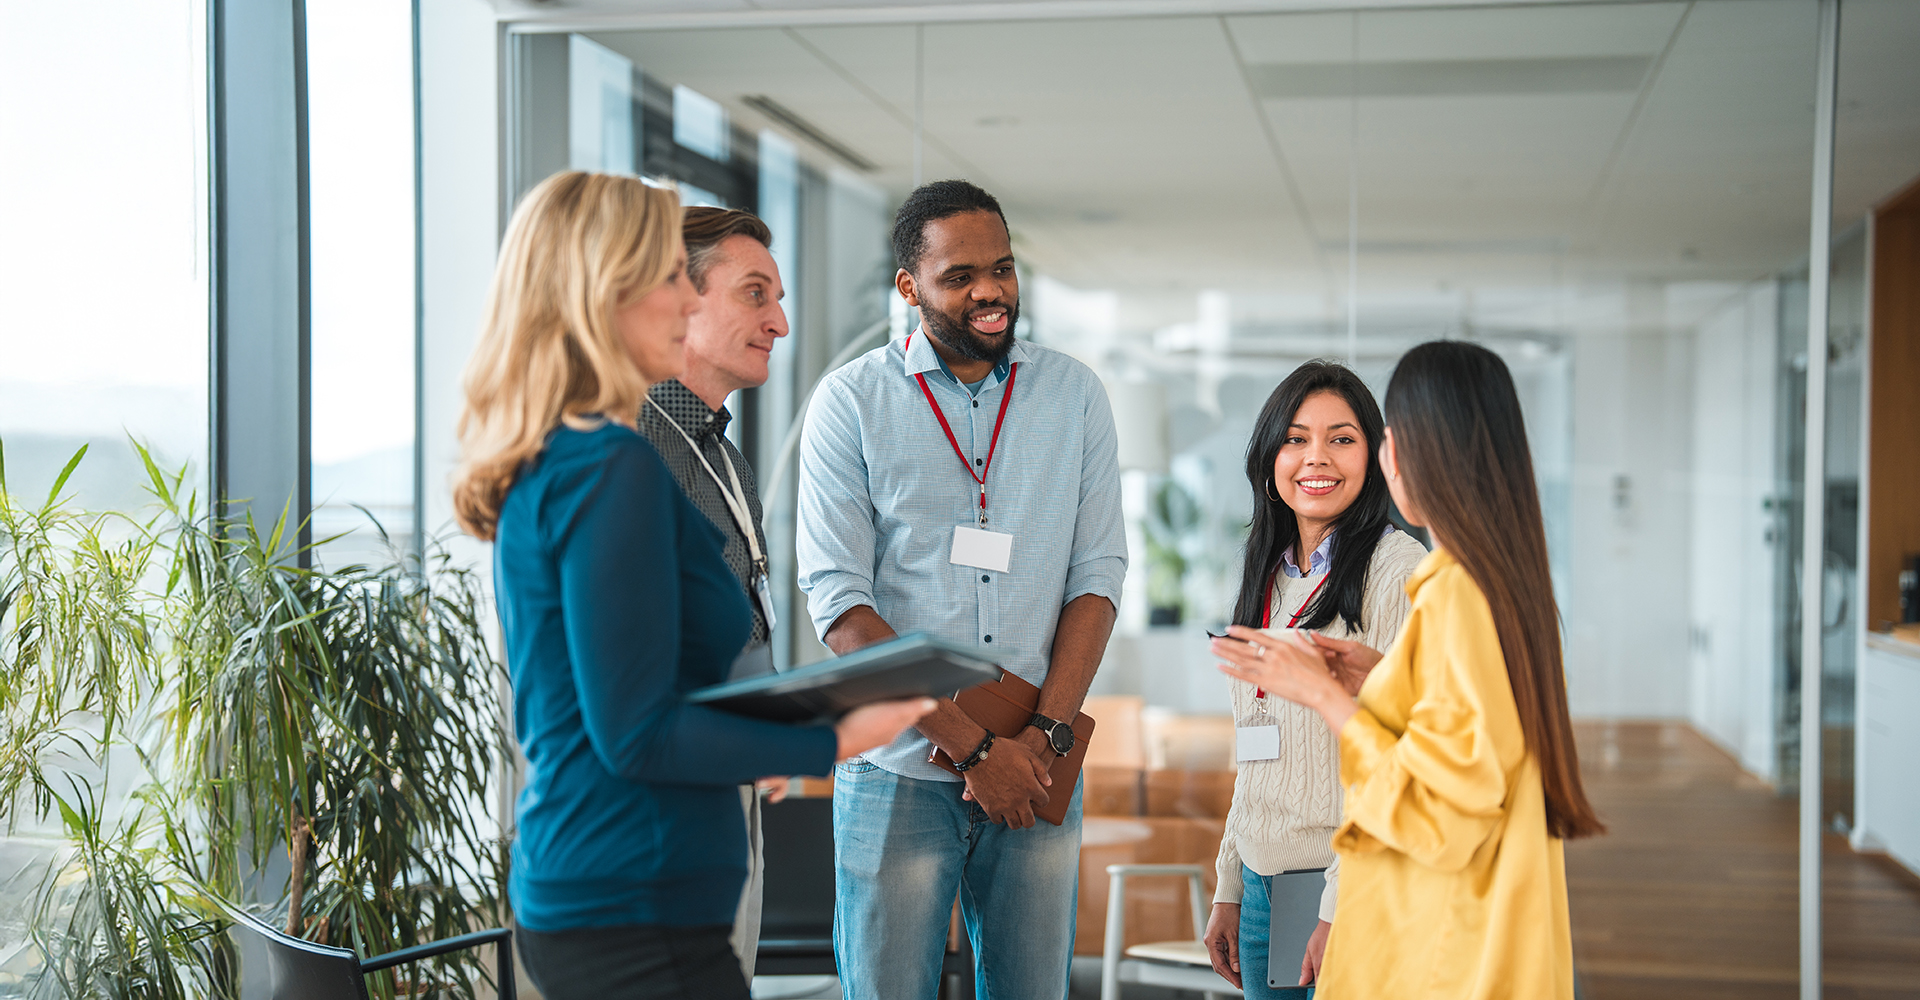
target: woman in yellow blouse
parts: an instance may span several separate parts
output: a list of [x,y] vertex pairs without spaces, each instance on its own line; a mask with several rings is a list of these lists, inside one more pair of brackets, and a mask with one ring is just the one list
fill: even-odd
[[[1319,973],[1319,1000],[1358,998],[1571,998],[1573,977],[1562,841],[1604,831],[1583,794],[1566,702],[1558,625],[1539,503],[1517,395],[1505,364],[1489,350],[1462,342],[1433,342],[1407,353],[1389,384],[1381,465],[1398,508],[1411,523],[1429,527],[1435,547],[1407,584],[1412,607],[1402,633],[1385,655],[1355,643],[1237,626],[1213,645],[1227,673],[1316,710],[1340,740],[1345,820],[1332,838],[1342,864],[1337,920]],[[1334,668],[1371,671],[1356,700],[1334,679]]]

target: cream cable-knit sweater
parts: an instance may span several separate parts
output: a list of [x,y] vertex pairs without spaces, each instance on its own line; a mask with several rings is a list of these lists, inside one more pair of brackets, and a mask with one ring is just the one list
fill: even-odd
[[[1343,819],[1338,742],[1315,711],[1270,695],[1264,701],[1270,722],[1256,723],[1255,686],[1232,680],[1231,699],[1236,726],[1278,723],[1280,752],[1278,759],[1240,763],[1216,866],[1218,877],[1215,902],[1240,904],[1242,896],[1242,864],[1264,877],[1295,869],[1328,867],[1320,910],[1321,920],[1333,920],[1338,861],[1330,845],[1331,835]],[[1362,609],[1364,628],[1358,635],[1351,634],[1344,619],[1337,619],[1321,632],[1335,638],[1354,639],[1383,652],[1395,640],[1410,610],[1410,601],[1404,586],[1428,550],[1404,532],[1393,531],[1381,538],[1370,561]],[[1274,629],[1283,628],[1325,574],[1294,578],[1281,573],[1269,599]]]

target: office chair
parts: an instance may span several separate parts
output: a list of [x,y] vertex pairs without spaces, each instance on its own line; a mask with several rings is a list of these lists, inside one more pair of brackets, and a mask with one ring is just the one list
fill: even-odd
[[232,923],[228,932],[238,949],[240,1000],[368,1000],[364,978],[366,974],[489,943],[498,943],[497,983],[499,1000],[516,1000],[511,928],[481,931],[362,959],[352,950],[327,946],[289,936],[234,908],[226,908]]
[[762,803],[765,872],[761,928],[755,971],[765,975],[836,975],[832,936],[835,886],[831,798],[817,797]]

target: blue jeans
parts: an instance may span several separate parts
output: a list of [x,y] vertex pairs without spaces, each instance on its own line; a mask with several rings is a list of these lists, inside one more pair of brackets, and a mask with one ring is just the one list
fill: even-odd
[[[1239,929],[1240,966],[1244,997],[1248,1000],[1279,1000],[1313,996],[1313,988],[1276,990],[1268,985],[1269,973],[1269,933],[1271,914],[1269,891],[1270,877],[1262,876],[1243,865],[1242,874],[1243,885]],[[1298,983],[1298,961],[1292,967],[1281,971],[1280,981],[1287,984]]]
[[963,783],[904,778],[865,761],[855,761],[836,767],[833,809],[836,866],[835,951],[845,1000],[933,1000],[937,993],[950,918],[956,895],[976,958],[977,997],[981,1000],[1064,1000],[1076,922],[1082,791],[1077,786],[1064,823],[1058,828],[1042,820],[1024,831],[993,823],[976,803],[962,801]]

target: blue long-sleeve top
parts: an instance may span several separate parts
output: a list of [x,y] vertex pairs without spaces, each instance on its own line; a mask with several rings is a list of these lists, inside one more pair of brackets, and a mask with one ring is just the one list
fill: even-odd
[[838,746],[831,728],[770,724],[683,703],[687,691],[725,680],[728,667],[750,634],[752,618],[745,594],[723,558],[723,537],[683,494],[654,447],[635,431],[610,423],[592,431],[558,429],[506,494],[496,531],[495,583],[513,689],[516,731],[530,768],[518,804],[509,889],[519,923],[537,931],[626,924],[694,926],[732,923],[747,868],[747,836],[737,785],[771,774],[827,774]]

